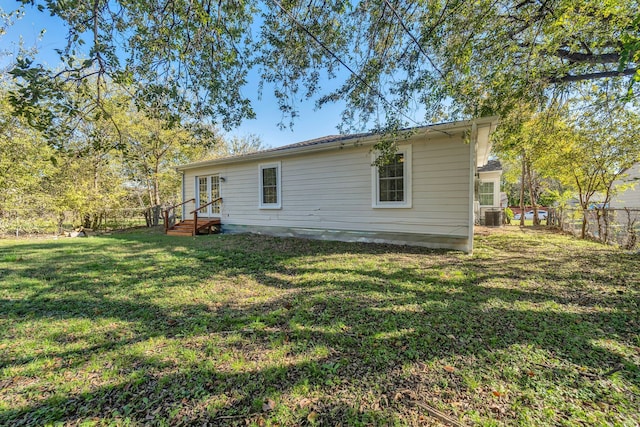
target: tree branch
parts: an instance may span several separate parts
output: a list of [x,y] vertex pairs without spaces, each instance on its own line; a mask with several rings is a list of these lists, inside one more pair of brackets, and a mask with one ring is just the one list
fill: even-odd
[[633,75],[638,72],[638,68],[631,68],[621,71],[611,71],[590,73],[575,75],[567,75],[560,77],[556,77],[548,80],[552,83],[558,83],[575,82],[587,80],[593,80],[602,78],[628,76]]
[[596,64],[613,63],[618,63],[620,60],[620,55],[617,53],[595,54],[574,52],[564,49],[559,49],[555,52],[557,56],[567,59],[573,62],[584,63]]

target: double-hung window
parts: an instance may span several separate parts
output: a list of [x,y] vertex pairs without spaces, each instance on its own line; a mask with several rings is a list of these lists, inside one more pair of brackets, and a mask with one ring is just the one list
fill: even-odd
[[259,205],[260,209],[281,209],[281,165],[280,161],[275,163],[263,164],[259,165]]
[[380,166],[373,166],[373,172],[372,176],[373,182],[373,208],[408,208],[412,207],[411,192],[411,146],[400,147],[388,163]]
[[493,180],[488,182],[481,182],[479,185],[478,198],[481,206],[494,206],[494,184]]

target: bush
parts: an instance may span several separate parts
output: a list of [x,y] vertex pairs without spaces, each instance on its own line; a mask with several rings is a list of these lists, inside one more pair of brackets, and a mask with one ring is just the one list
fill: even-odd
[[507,206],[504,210],[504,215],[506,223],[510,224],[512,219],[514,219],[514,214],[512,210],[508,207]]

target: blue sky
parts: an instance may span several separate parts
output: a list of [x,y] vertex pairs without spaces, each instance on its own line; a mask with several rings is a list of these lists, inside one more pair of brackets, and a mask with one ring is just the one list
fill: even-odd
[[[281,113],[269,87],[264,88],[262,99],[258,99],[257,78],[243,89],[243,93],[251,99],[257,118],[253,120],[245,120],[240,127],[228,134],[241,136],[252,133],[260,136],[264,144],[275,147],[327,135],[339,133],[336,128],[340,120],[341,107],[337,105],[330,105],[316,112],[312,101],[304,101],[299,103],[300,117],[295,121],[294,128],[281,130],[278,125],[281,120]],[[0,39],[3,51],[8,51],[15,54],[18,50],[18,44],[21,39],[25,48],[37,47],[38,53],[36,61],[54,67],[58,64],[58,57],[54,50],[65,47],[66,28],[60,19],[51,17],[46,13],[39,12],[33,8],[27,8],[25,16],[17,21],[7,30],[7,34]],[[0,7],[6,11],[11,10],[13,6],[11,1],[1,0]],[[7,62],[6,57],[2,62],[4,66]],[[46,30],[40,38],[42,29]]]
[[[280,129],[279,124],[282,117],[271,88],[265,85],[261,99],[258,98],[258,78],[252,78],[243,90],[243,94],[251,99],[257,118],[253,120],[246,120],[239,127],[228,134],[242,136],[248,134],[259,135],[265,145],[275,147],[305,140],[338,133],[337,127],[341,121],[340,114],[344,106],[340,104],[325,105],[321,110],[314,110],[314,100],[298,100],[299,117],[295,120],[293,129],[288,128]],[[49,16],[48,12],[42,13],[31,7],[27,7],[25,16],[15,22],[0,39],[1,51],[17,52],[18,43],[21,38],[25,47],[36,46],[39,52],[36,61],[54,67],[58,64],[58,57],[54,50],[65,47],[66,30],[60,19]],[[7,11],[14,9],[18,4],[11,0],[0,0],[0,9]],[[8,58],[0,58],[0,66],[6,65]],[[41,30],[46,30],[40,39]],[[285,123],[290,122],[286,118]]]

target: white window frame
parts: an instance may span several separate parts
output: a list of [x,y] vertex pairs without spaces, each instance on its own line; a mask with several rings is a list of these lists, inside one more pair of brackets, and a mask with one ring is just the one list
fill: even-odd
[[[480,180],[478,190],[478,201],[480,205],[481,206],[485,207],[490,206],[495,206],[495,202],[496,196],[495,198],[496,190],[496,181],[492,180]],[[482,201],[482,196],[483,194],[488,195],[488,193],[483,193],[481,192],[481,188],[483,184],[493,184],[493,188],[491,194],[491,204],[483,204]]]
[[[281,162],[273,162],[271,163],[265,163],[259,165],[259,184],[258,193],[259,205],[259,209],[282,209],[282,194],[281,189],[282,185],[281,176]],[[277,203],[263,203],[263,170],[271,168],[276,168],[276,185]]]
[[404,158],[403,181],[403,192],[405,200],[401,202],[393,201],[394,202],[380,201],[379,194],[379,168],[374,164],[380,153],[372,152],[372,208],[412,208],[412,145],[407,145],[405,146],[400,146],[396,153],[403,154]]

